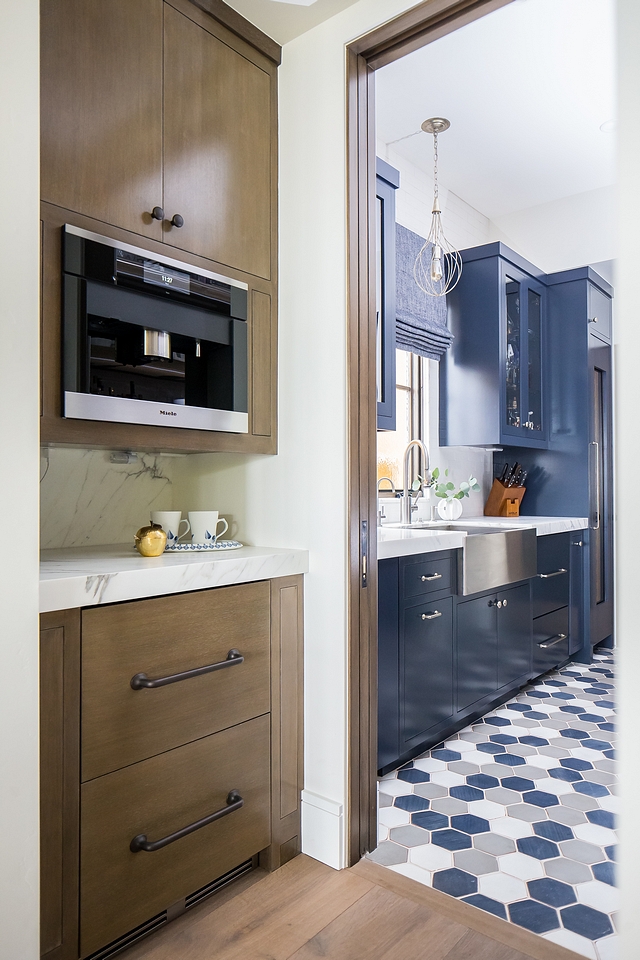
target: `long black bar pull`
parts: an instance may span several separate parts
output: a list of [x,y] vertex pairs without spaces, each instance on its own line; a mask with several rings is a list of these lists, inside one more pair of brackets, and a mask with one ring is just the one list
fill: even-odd
[[195,677],[225,668],[243,663],[244,658],[238,649],[230,649],[227,658],[223,661],[196,668],[176,674],[153,679],[148,677],[145,673],[138,673],[131,678],[130,685],[134,690],[145,689],[152,689]]
[[237,790],[231,790],[227,797],[227,805],[210,815],[192,823],[169,835],[156,841],[148,841],[146,834],[137,835],[131,840],[130,847],[131,852],[153,852],[166,846],[171,843],[188,835],[215,821],[220,819],[241,808],[244,804],[244,800]]

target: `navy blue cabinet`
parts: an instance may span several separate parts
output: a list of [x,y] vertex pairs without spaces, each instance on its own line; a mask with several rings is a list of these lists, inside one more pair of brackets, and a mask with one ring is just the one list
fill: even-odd
[[396,375],[395,352],[396,346],[395,325],[396,319],[395,260],[396,254],[395,191],[399,186],[399,171],[378,157],[376,163],[376,247],[377,253],[376,300],[377,372],[377,429],[382,430],[395,430],[396,418]]
[[[533,516],[580,516],[588,518],[589,528],[572,538],[571,654],[578,652],[575,646],[579,639],[579,658],[589,662],[593,646],[611,637],[613,630],[613,510],[611,333],[612,287],[588,267],[547,276],[545,280],[548,292],[549,400],[549,441],[547,450],[504,450],[504,459],[518,459],[529,472],[523,512]],[[582,585],[576,580],[581,569]]]
[[400,753],[404,754],[414,746],[423,743],[434,729],[439,730],[454,714],[453,691],[454,685],[453,598],[441,597],[428,597],[416,604],[404,607],[401,614],[399,644],[400,690]]
[[548,436],[546,310],[547,291],[537,268],[500,242],[462,251],[463,267],[461,282],[447,295],[448,325],[455,338],[440,364],[440,444],[489,446],[506,444],[537,448],[546,448]]
[[497,592],[457,603],[457,710],[461,712],[518,680],[523,683],[531,676],[531,609],[529,582]]

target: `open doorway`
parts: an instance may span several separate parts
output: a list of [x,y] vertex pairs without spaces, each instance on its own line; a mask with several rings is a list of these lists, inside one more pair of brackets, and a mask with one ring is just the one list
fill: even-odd
[[[368,40],[360,41],[357,52],[361,53],[359,82],[355,55],[351,63],[353,106],[360,105],[360,132],[368,131],[369,137],[363,150],[363,139],[361,135],[360,171],[366,166],[370,204],[374,162],[378,158],[383,161],[382,174],[389,181],[395,178],[401,186],[395,187],[398,215],[395,217],[404,229],[423,237],[427,235],[433,180],[429,177],[432,151],[419,123],[430,116],[447,116],[453,122],[450,133],[443,135],[440,143],[441,183],[448,188],[446,205],[443,205],[443,221],[455,246],[463,250],[501,242],[516,258],[521,257],[530,267],[523,267],[522,261],[511,260],[503,248],[491,252],[509,263],[505,266],[505,294],[514,293],[508,284],[522,283],[521,271],[542,284],[546,296],[552,283],[548,287],[545,279],[573,268],[591,267],[599,279],[587,278],[600,293],[610,291],[614,253],[611,222],[605,210],[611,207],[612,171],[615,163],[612,149],[611,125],[616,111],[613,101],[612,45],[602,22],[612,23],[611,9],[602,21],[604,7],[609,5],[593,3],[591,24],[582,3],[580,21],[575,19],[577,11],[569,9],[572,5],[514,3],[456,33],[451,32],[451,24],[434,24],[435,35],[448,34],[438,44],[425,46],[424,30],[429,28],[422,23],[423,34],[401,51],[408,56],[396,56],[401,45],[397,38],[395,48],[390,38],[392,25],[387,26],[383,41],[371,42],[369,64],[378,68],[375,76],[366,69],[362,52]],[[501,476],[505,467],[513,467],[516,461],[537,479],[546,471],[547,475],[557,467],[550,452],[549,432],[559,428],[549,423],[551,409],[545,411],[545,432],[539,444],[521,447],[515,440],[506,444],[504,433],[495,438],[490,433],[458,439],[452,425],[447,423],[447,410],[442,411],[441,398],[448,399],[438,380],[443,363],[428,359],[417,360],[404,354],[398,354],[393,389],[397,392],[396,429],[386,431],[382,442],[374,442],[378,454],[374,481],[389,476],[392,483],[380,483],[390,494],[379,499],[362,472],[359,487],[361,496],[369,497],[369,511],[363,511],[355,534],[353,555],[358,556],[358,587],[362,591],[363,581],[360,561],[368,546],[370,559],[372,555],[370,544],[376,519],[370,505],[373,496],[376,510],[383,509],[387,520],[400,521],[399,499],[392,493],[404,484],[402,459],[407,439],[421,438],[429,446],[430,467],[437,466],[442,474],[446,468],[456,485],[473,477],[481,489],[465,501],[465,516],[471,520],[480,516],[495,476]],[[550,845],[570,842],[588,843],[587,834],[596,836],[592,826],[604,831],[611,829],[611,814],[616,800],[606,801],[603,807],[594,793],[600,794],[602,788],[608,798],[612,760],[610,737],[604,751],[595,758],[600,767],[572,751],[560,754],[566,746],[550,744],[552,753],[537,752],[544,745],[524,742],[520,738],[543,740],[545,737],[517,728],[516,752],[505,749],[514,735],[498,729],[510,722],[505,706],[501,714],[490,697],[484,701],[475,718],[491,713],[498,721],[494,732],[483,740],[487,755],[500,752],[506,756],[519,756],[524,765],[534,766],[525,756],[526,749],[535,750],[537,757],[547,757],[538,767],[546,775],[538,779],[560,783],[560,791],[551,794],[557,798],[553,806],[577,810],[580,815],[568,813],[568,818],[576,822],[566,824],[567,815],[561,810],[558,818],[551,821],[543,804],[539,808],[541,820],[521,819],[526,834],[510,837],[515,849],[498,853],[477,849],[488,857],[485,866],[493,866],[488,859],[512,855],[516,858],[528,855],[517,842],[530,836],[535,846],[536,839],[547,840],[548,827],[542,833],[532,825],[543,821],[564,826],[556,840],[549,839]],[[469,803],[498,803],[484,794],[485,790],[509,790],[498,778],[496,785],[484,779],[479,783],[469,783],[467,777],[491,778],[479,765],[478,770],[457,770],[454,764],[469,764],[448,742],[444,750],[452,756],[423,756],[422,768],[411,751],[398,748],[396,758],[409,765],[408,770],[415,770],[399,778],[396,774],[391,792],[386,795],[395,810],[403,810],[393,797],[413,797],[405,802],[406,809],[398,815],[396,827],[413,826],[413,813],[428,811],[431,801],[453,801],[468,807],[457,812],[432,811],[449,822],[438,824],[441,829],[455,829],[450,816],[478,816],[469,809]],[[609,509],[608,522],[611,522],[610,507],[604,508],[604,485],[612,483],[601,457],[602,439],[610,440],[610,410],[604,412],[602,384],[610,389],[610,370],[606,359],[588,356],[595,361],[590,375],[597,380],[592,397],[595,411],[593,419],[600,436],[588,442],[592,445],[592,458],[584,463],[583,478],[575,481],[585,483],[591,498],[580,515],[591,539],[591,557],[600,556],[599,572],[584,561],[581,573],[587,579],[592,594],[603,594],[598,616],[589,621],[593,636],[589,639],[589,650],[566,649],[566,655],[558,663],[566,662],[574,652],[582,662],[591,659],[591,647],[603,640],[609,643],[611,628],[606,626],[608,614],[604,612],[606,581],[610,577],[611,559],[603,529],[606,509]],[[352,667],[358,670],[359,771],[361,773],[358,784],[361,853],[366,822],[370,831],[363,845],[372,844],[370,811],[373,803],[366,782],[370,783],[372,770],[385,767],[374,752],[378,742],[376,724],[371,707],[375,694],[368,698],[369,711],[366,708],[367,680],[373,685],[375,674],[371,638],[375,638],[377,610],[372,607],[376,571],[369,564],[368,588],[371,591],[361,609],[366,614],[358,619],[360,641]],[[593,673],[588,665],[573,672],[576,676],[548,676],[551,687],[539,687],[538,704],[551,695],[554,686],[582,684],[583,690],[595,683],[594,696],[585,698],[595,705],[591,708],[578,700],[573,711],[547,715],[557,732],[556,740],[581,743],[587,730],[584,724],[595,723],[594,730],[610,734],[610,655],[607,651]],[[549,879],[572,886],[573,890],[554,888],[547,896],[566,898],[563,904],[549,904],[543,899],[536,901],[551,909],[565,909],[575,904],[603,914],[612,912],[613,896],[603,896],[611,888],[610,834],[601,833],[600,859],[585,865],[573,881],[549,873],[541,860],[543,870],[526,877],[512,876],[522,885],[506,905],[505,916],[508,916],[509,903],[535,899],[526,885]],[[572,929],[570,919],[556,928],[548,927],[549,938],[590,956],[608,956],[607,950],[613,949],[613,927],[604,925],[590,938],[586,927],[579,933]],[[585,42],[597,45],[601,64],[606,74],[605,83],[600,76],[592,91],[578,70],[571,68],[572,51],[577,59],[585,56]],[[420,876],[423,882],[433,882],[435,873],[453,870],[459,873],[446,878],[446,883],[454,884],[468,881],[458,875],[463,872],[474,878],[466,895],[472,897],[479,894],[477,875],[460,868],[449,850],[450,863],[432,866],[429,881]],[[536,485],[531,483],[529,502],[522,502],[522,514],[575,516],[577,511],[567,508],[562,512],[545,506],[545,497],[536,493]],[[422,796],[412,783],[429,783],[431,772],[444,774],[450,783],[435,784],[437,793],[444,789],[446,795],[429,797],[425,791],[421,810],[409,806]],[[374,220],[364,215],[365,195],[360,195],[360,206],[351,210],[360,215],[360,227],[369,238],[368,252],[371,256],[372,238],[377,230]],[[359,445],[362,465],[368,459],[370,470],[373,441],[369,408],[369,432],[363,430],[360,418]],[[520,810],[509,813],[507,806],[536,806],[522,797],[503,797],[504,817],[518,822],[517,812],[532,816],[535,810]],[[583,611],[573,611],[573,634],[586,636],[590,614],[583,602]],[[367,260],[369,284],[360,287],[360,308],[369,307],[369,318],[372,298],[371,281],[372,260]],[[516,430],[538,419],[528,408],[511,417],[511,426]],[[417,519],[430,520],[434,496],[417,499]],[[576,577],[580,561],[572,556],[583,549],[577,534],[571,537],[571,577]],[[553,16],[566,17],[575,26],[580,23],[580,37],[575,30],[563,35],[563,29]],[[479,81],[469,96],[455,87],[472,75]],[[465,800],[449,791],[463,786],[484,795]],[[360,360],[371,358],[371,346],[362,334],[359,340]],[[469,421],[477,420],[477,398],[471,390],[468,398]],[[529,325],[523,326],[523,336],[535,323],[533,301],[529,299],[529,316],[521,318]],[[377,139],[371,134],[374,85],[377,112]],[[554,634],[550,624],[534,623],[533,630],[549,627],[549,639],[561,635],[564,630],[561,624]],[[517,288],[520,300],[537,294],[533,286]],[[405,860],[397,862],[415,863],[416,875],[426,868],[408,852]],[[417,473],[425,474],[425,464],[411,463],[410,481]],[[572,806],[561,801],[562,796],[590,797]],[[547,330],[544,349],[562,344]],[[546,96],[549,104],[546,115],[536,112],[534,100],[541,104]],[[469,729],[470,736],[464,743],[475,744],[481,742],[479,731]],[[574,771],[563,776],[548,776],[549,769]],[[513,42],[506,45],[505,35],[500,38],[501,22]],[[469,613],[471,627],[477,624],[477,612],[472,617],[468,603],[464,612]],[[567,722],[582,711],[589,717],[587,720]],[[562,131],[555,124],[564,109],[565,123]],[[468,849],[476,851],[472,833],[467,834]],[[522,700],[510,716],[525,713]],[[538,783],[532,780],[530,793],[545,793],[545,790],[537,790]],[[587,786],[576,791],[577,773]],[[586,943],[564,936],[563,930],[582,938]],[[513,870],[532,866],[513,861]],[[450,566],[448,576],[456,578],[458,571]],[[478,254],[469,260],[475,265],[483,258]],[[495,46],[492,53],[491,34],[496,29]],[[352,174],[359,164],[355,153],[353,158]],[[596,337],[596,340],[607,346],[607,336]],[[583,110],[576,110],[575,105],[583,97]],[[545,55],[554,69],[545,70]],[[598,905],[591,903],[595,894],[601,895]],[[482,51],[474,64],[473,49]],[[384,832],[392,828],[391,822],[382,824]],[[406,42],[407,30],[396,35]],[[567,702],[577,694],[565,691]],[[546,722],[536,717],[527,718],[538,724]],[[484,75],[480,76],[479,65],[484,61]],[[584,855],[595,856],[595,851],[581,851]],[[411,843],[397,845],[410,851]],[[534,611],[546,618],[541,606]],[[556,615],[559,608],[549,609],[548,614]],[[414,738],[413,746],[420,745],[419,735]],[[595,316],[598,311],[589,311],[590,301],[584,308]],[[515,608],[509,595],[509,612]],[[391,557],[387,550],[377,556]],[[470,684],[478,674],[473,669]],[[385,842],[395,842],[387,833]],[[459,341],[464,330],[456,330]],[[557,570],[566,569],[559,560]],[[362,736],[364,724],[369,738]],[[366,101],[369,114],[361,108]],[[557,398],[544,400],[551,405]],[[589,129],[589,142],[583,139]],[[450,164],[447,177],[443,169]],[[578,745],[577,751],[590,749]],[[369,771],[363,762],[368,757]],[[587,54],[585,62],[594,63]],[[422,746],[430,740],[423,736]],[[596,301],[598,293],[589,294]],[[535,348],[529,346],[530,358]],[[585,779],[583,771],[591,770]],[[589,782],[600,786],[589,788]],[[596,703],[596,695],[604,704]],[[434,739],[430,746],[438,748]],[[351,840],[356,843],[355,830]],[[363,604],[361,591],[358,602]],[[467,131],[468,140],[460,128]]]

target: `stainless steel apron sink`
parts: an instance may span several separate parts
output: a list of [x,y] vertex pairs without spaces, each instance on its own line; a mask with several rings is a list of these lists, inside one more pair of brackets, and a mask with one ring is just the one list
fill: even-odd
[[465,596],[493,589],[537,576],[537,536],[535,528],[501,528],[461,523],[418,522],[408,525],[401,525],[403,529],[456,531],[466,533],[464,544],[458,555],[458,594]]

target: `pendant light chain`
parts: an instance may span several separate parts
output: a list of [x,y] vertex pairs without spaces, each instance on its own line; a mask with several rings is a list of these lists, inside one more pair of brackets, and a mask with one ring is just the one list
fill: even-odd
[[459,253],[449,242],[445,236],[442,225],[439,198],[438,168],[439,164],[438,147],[438,135],[450,126],[449,121],[443,118],[432,118],[422,123],[422,130],[434,136],[433,158],[434,166],[434,194],[430,232],[414,264],[414,277],[417,284],[427,295],[439,297],[443,296],[458,283],[462,270],[462,261]]

